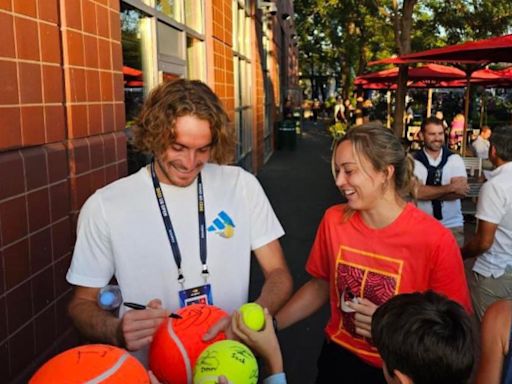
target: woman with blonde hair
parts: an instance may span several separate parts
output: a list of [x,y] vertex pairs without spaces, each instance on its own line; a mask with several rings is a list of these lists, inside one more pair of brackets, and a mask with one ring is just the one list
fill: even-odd
[[346,204],[335,205],[327,210],[320,224],[306,266],[311,279],[303,285],[276,315],[278,329],[285,328],[309,316],[329,301],[330,317],[325,329],[326,339],[319,358],[317,383],[386,383],[381,370],[382,361],[371,339],[372,316],[377,307],[399,293],[406,293],[431,289],[457,301],[471,312],[471,306],[459,249],[453,235],[436,220],[415,207],[406,198],[414,193],[413,161],[391,131],[375,124],[367,124],[350,130],[334,147],[332,162],[335,183],[347,200]]

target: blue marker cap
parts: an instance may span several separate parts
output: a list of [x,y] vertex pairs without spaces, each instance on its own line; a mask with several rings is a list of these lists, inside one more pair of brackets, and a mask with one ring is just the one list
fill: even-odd
[[104,306],[109,306],[113,304],[115,300],[115,295],[113,292],[105,291],[107,292],[102,292],[100,296],[100,304]]

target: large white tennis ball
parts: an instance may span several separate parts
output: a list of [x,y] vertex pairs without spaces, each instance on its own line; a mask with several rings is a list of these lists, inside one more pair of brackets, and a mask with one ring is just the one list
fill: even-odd
[[246,303],[240,307],[239,311],[241,315],[243,321],[247,327],[255,331],[259,331],[264,328],[265,324],[265,315],[263,309],[259,304],[255,303]]
[[230,384],[257,384],[258,380],[258,365],[255,357],[249,348],[240,342],[233,340],[222,340],[214,343],[207,347],[199,356],[194,369],[193,384],[217,384],[219,375],[225,376],[228,380]]

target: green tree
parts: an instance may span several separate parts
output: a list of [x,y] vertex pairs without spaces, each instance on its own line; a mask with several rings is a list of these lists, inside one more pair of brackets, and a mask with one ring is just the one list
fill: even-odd
[[[333,74],[343,85],[345,95],[350,94],[354,75],[364,73],[367,69],[367,62],[396,54],[400,55],[464,41],[489,37],[511,32],[512,18],[512,1],[504,0],[413,0],[294,0],[296,15],[297,29],[299,36],[299,63],[303,77],[309,77],[317,96],[321,92],[328,75]],[[402,66],[399,71],[400,76],[395,107],[395,131],[397,135],[402,135],[407,76],[407,66]],[[374,66],[371,70],[380,70],[383,66]]]
[[509,0],[455,0],[448,2],[440,0],[426,0],[426,6],[432,11],[432,21],[439,28],[438,33],[443,39],[446,44],[456,44],[465,41],[482,39],[511,32],[512,20],[512,2]]
[[[393,21],[393,26],[396,45],[400,56],[411,52],[411,43],[413,23],[413,13],[417,0],[403,0],[401,8],[397,0],[393,0],[391,17]],[[395,134],[399,137],[403,135],[404,125],[405,99],[407,91],[408,68],[407,64],[399,66],[399,75],[397,83],[397,88],[395,100],[394,123],[393,129]]]

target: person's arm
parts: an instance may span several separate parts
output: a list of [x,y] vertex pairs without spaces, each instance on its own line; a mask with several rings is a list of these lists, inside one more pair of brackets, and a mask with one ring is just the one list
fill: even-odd
[[509,301],[503,300],[492,304],[486,311],[483,317],[481,327],[481,352],[479,364],[476,376],[475,384],[500,384],[504,361],[505,356],[508,352],[508,347],[511,324],[511,315],[512,309]]
[[309,316],[314,313],[326,303],[329,297],[329,283],[325,280],[317,278],[312,278],[299,289],[285,305],[275,316],[279,330],[283,329]]
[[463,258],[466,259],[478,256],[488,250],[492,245],[494,243],[495,235],[498,225],[484,220],[478,220],[477,230],[474,236],[464,246],[461,251]]
[[420,200],[446,200],[444,201],[459,199],[465,197],[469,190],[469,186],[467,182],[467,177],[460,176],[458,177],[454,177],[451,179],[449,184],[436,186],[429,185],[425,185],[420,183],[417,184],[417,199]]
[[[282,307],[291,294],[293,287],[293,282],[284,257],[280,244],[278,240],[274,240],[269,243],[254,250],[255,255],[258,261],[264,275],[265,281],[259,296],[255,301],[263,307],[268,309],[270,313],[274,314],[278,309]],[[224,331],[229,339],[237,336],[233,334],[231,326],[231,316],[226,316],[214,324],[203,336],[203,340],[207,342],[213,339],[220,331]]]
[[272,317],[267,309],[265,307],[265,325],[263,329],[259,331],[255,331],[247,327],[244,323],[239,312],[235,311],[232,318],[232,329],[235,335],[245,344],[259,356],[263,359],[264,365],[269,376],[283,372],[283,360],[281,350],[279,344],[273,325]]
[[291,294],[293,289],[293,281],[284,257],[280,242],[276,239],[265,245],[254,250],[254,253],[262,270],[265,280],[259,296],[255,301],[263,307],[268,309],[271,314],[275,314],[284,304]]
[[83,287],[77,286],[68,308],[69,314],[79,332],[92,341],[107,343],[112,345],[124,347],[129,350],[135,351],[149,344],[152,340],[153,335],[156,329],[160,324],[170,313],[162,308],[159,300],[153,300],[147,305],[149,309],[141,310],[131,310],[126,312],[122,318],[115,317],[112,313],[100,308],[97,303],[97,295],[100,289],[96,288]]

